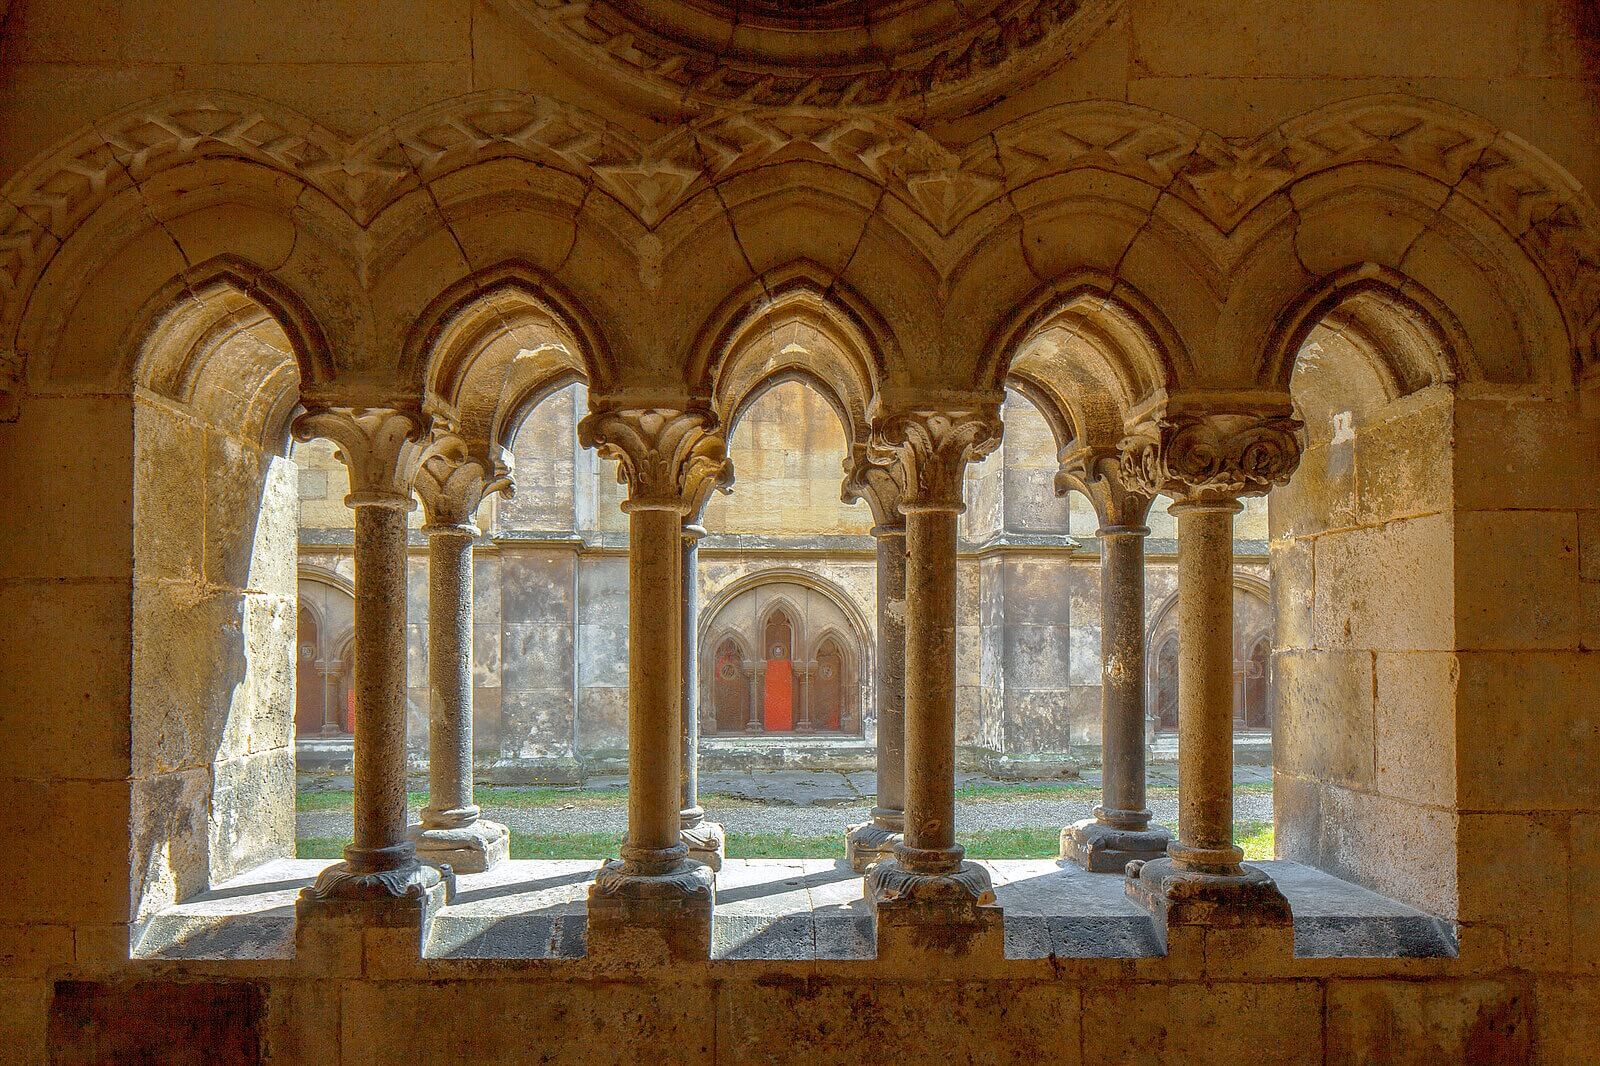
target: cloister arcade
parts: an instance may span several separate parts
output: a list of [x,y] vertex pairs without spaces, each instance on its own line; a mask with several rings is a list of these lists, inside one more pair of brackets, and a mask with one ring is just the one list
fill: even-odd
[[[25,877],[14,898],[19,924],[74,930],[73,974],[186,973],[150,934],[166,913],[294,849],[294,732],[353,733],[354,842],[296,898],[292,960],[242,963],[253,981],[452,981],[451,960],[426,957],[429,931],[507,862],[508,830],[481,817],[473,795],[474,550],[489,514],[531,483],[509,458],[541,403],[579,403],[581,445],[618,468],[618,486],[588,503],[625,534],[628,835],[583,889],[587,977],[649,983],[667,966],[710,966],[722,834],[696,794],[699,733],[813,732],[876,736],[878,809],[839,838],[872,922],[876,974],[1049,981],[1011,956],[1006,879],[966,857],[955,830],[957,540],[971,471],[1002,443],[1006,389],[1035,407],[1055,438],[1054,491],[1086,501],[1097,519],[1103,801],[1092,820],[1062,829],[1062,856],[1149,917],[1160,950],[1107,980],[1469,980],[1533,955],[1593,968],[1593,939],[1571,909],[1593,860],[1596,488],[1600,225],[1579,180],[1537,147],[1458,107],[1407,96],[1365,96],[1307,107],[1254,138],[1224,137],[1191,120],[1116,101],[1061,102],[928,132],[893,112],[712,108],[652,136],[553,94],[490,88],[430,104],[354,139],[260,96],[206,88],[113,111],[29,163],[9,167],[0,309],[0,453],[26,498],[0,518],[10,608],[84,675],[53,697],[27,665],[14,675],[53,723],[8,777],[12,810],[51,808],[32,854],[69,877]],[[798,382],[825,400],[845,435],[842,497],[871,509],[877,616],[858,618],[819,578],[798,572],[696,601],[706,508],[748,487],[727,459],[729,434],[767,391]],[[1447,945],[1428,959],[1302,959],[1294,946],[1317,924],[1231,837],[1235,723],[1274,737],[1278,864],[1325,873],[1448,926]],[[352,576],[298,567],[294,447],[336,448],[354,518]],[[411,537],[426,539],[429,802],[414,825],[407,809],[407,552]],[[1151,822],[1144,767],[1149,715],[1181,737],[1177,834]],[[1176,519],[1176,590],[1147,628],[1145,541],[1158,495]],[[1267,498],[1271,583],[1236,574],[1233,517],[1253,498]],[[214,934],[202,973],[233,975],[229,935]]]

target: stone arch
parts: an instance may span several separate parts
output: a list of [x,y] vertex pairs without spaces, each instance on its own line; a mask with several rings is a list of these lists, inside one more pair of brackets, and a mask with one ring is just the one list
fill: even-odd
[[785,566],[766,568],[734,579],[715,592],[701,608],[699,630],[700,646],[704,647],[713,623],[730,604],[744,594],[765,585],[780,583],[792,584],[816,592],[837,608],[846,619],[859,647],[870,650],[873,628],[865,613],[839,585],[808,570]]
[[786,372],[804,372],[823,387],[818,389],[834,403],[853,439],[880,384],[887,355],[895,348],[890,329],[862,297],[814,263],[799,261],[767,274],[730,295],[701,329],[685,372],[691,394],[710,395],[719,414],[729,422],[766,378]]

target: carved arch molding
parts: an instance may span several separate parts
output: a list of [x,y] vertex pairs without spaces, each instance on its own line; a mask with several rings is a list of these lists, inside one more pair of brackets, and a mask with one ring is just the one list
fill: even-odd
[[1568,173],[1533,147],[1471,115],[1439,103],[1389,95],[1343,102],[1294,119],[1253,140],[1226,139],[1169,115],[1117,102],[1064,103],[1015,120],[967,145],[948,146],[895,115],[811,109],[719,109],[654,138],[637,137],[578,107],[542,96],[497,89],[436,104],[351,142],[268,100],[226,92],[182,93],[122,111],[18,171],[0,190],[0,417],[13,417],[25,375],[16,333],[33,288],[58,249],[106,200],[171,168],[208,157],[242,159],[276,170],[321,192],[364,227],[402,196],[454,172],[493,159],[519,158],[559,168],[610,195],[649,231],[715,184],[781,158],[819,161],[872,181],[954,245],[957,227],[1031,182],[1084,168],[1138,180],[1183,203],[1226,235],[1267,199],[1314,174],[1359,161],[1386,164],[1436,180],[1496,219],[1541,270],[1563,310],[1584,366],[1595,363],[1600,320],[1600,221],[1591,200]]

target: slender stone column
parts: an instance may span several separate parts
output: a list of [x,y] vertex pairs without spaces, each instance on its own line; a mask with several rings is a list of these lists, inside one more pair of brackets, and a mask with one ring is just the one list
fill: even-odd
[[1150,531],[1143,524],[1154,496],[1128,488],[1121,475],[1115,450],[1082,448],[1066,457],[1057,478],[1058,493],[1077,488],[1090,498],[1100,518],[1101,594],[1102,803],[1094,809],[1094,817],[1062,829],[1060,856],[1094,872],[1123,873],[1130,861],[1155,859],[1165,854],[1171,835],[1161,826],[1152,827],[1146,800],[1145,731],[1144,540]]
[[351,491],[345,502],[355,510],[355,640],[354,835],[341,863],[329,867],[302,894],[302,904],[336,901],[391,901],[432,899],[441,872],[420,864],[406,832],[406,671],[407,513],[412,507],[413,481],[428,448],[423,419],[415,413],[390,409],[328,408],[309,411],[295,420],[294,435],[302,441],[324,436],[334,441],[349,472]]
[[430,801],[408,833],[423,860],[466,874],[485,871],[509,856],[509,835],[505,825],[481,819],[474,797],[472,659],[473,600],[473,544],[479,532],[472,520],[485,495],[510,484],[503,478],[491,481],[485,463],[469,456],[463,441],[437,435],[434,452],[420,470],[416,485],[429,521],[422,530],[429,538],[429,577]]
[[899,461],[875,463],[860,455],[848,468],[842,498],[847,502],[866,501],[876,518],[872,533],[876,541],[877,659],[876,695],[877,729],[876,803],[870,821],[846,828],[846,857],[855,871],[864,873],[872,863],[892,857],[895,845],[902,840],[905,827],[905,712],[906,582],[907,556],[905,520],[898,507],[904,491],[904,467]]
[[931,921],[990,929],[999,916],[987,869],[966,861],[954,833],[955,668],[957,519],[963,508],[963,476],[968,462],[990,452],[999,442],[999,419],[994,406],[984,405],[966,409],[910,412],[881,419],[875,427],[874,443],[897,452],[904,469],[905,494],[899,506],[906,519],[905,760],[905,829],[892,858],[873,864],[866,873],[866,893],[879,915],[880,938],[888,912],[895,911],[895,925]]
[[1169,844],[1167,857],[1128,864],[1127,894],[1166,919],[1163,925],[1290,925],[1289,905],[1270,876],[1244,863],[1232,837],[1232,700],[1233,522],[1242,495],[1260,494],[1289,478],[1300,455],[1299,421],[1281,414],[1203,412],[1169,416],[1136,428],[1124,442],[1123,472],[1146,486],[1171,493],[1177,501],[1170,510],[1178,517],[1179,711],[1179,839]]
[[318,666],[323,679],[323,723],[320,734],[325,737],[336,735],[341,732],[338,715],[339,707],[339,680],[342,663],[338,660],[323,660]]
[[706,532],[700,525],[684,524],[682,530],[682,708],[682,805],[680,813],[680,836],[689,851],[689,857],[705,863],[714,871],[720,870],[725,856],[725,836],[721,825],[707,820],[698,796],[698,755],[700,735],[698,661],[698,543]]
[[619,859],[605,862],[592,887],[589,902],[591,946],[598,936],[615,950],[632,950],[628,928],[646,924],[660,929],[673,953],[708,952],[715,877],[708,865],[690,858],[680,834],[682,799],[681,769],[683,694],[682,521],[708,480],[721,483],[731,475],[713,419],[708,413],[655,408],[595,408],[579,425],[580,440],[616,462],[630,493],[623,506],[630,519],[629,574],[629,825]]
[[762,702],[764,693],[764,677],[766,666],[765,661],[757,660],[747,665],[750,691],[749,708],[749,719],[746,726],[746,732],[757,733],[764,732],[764,723]]
[[795,733],[810,733],[816,731],[810,717],[811,708],[812,682],[817,663],[813,660],[794,662],[795,678],[796,708]]

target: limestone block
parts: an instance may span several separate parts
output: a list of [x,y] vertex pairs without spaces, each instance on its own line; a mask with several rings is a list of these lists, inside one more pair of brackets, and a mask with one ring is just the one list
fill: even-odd
[[244,981],[147,980],[143,981],[64,981],[57,983],[49,1007],[49,1052],[53,1063],[207,1062],[225,1064],[258,1062],[264,992],[260,985]]
[[1001,630],[1006,683],[1026,689],[1055,688],[1067,682],[1070,663],[1071,634],[1068,627],[1056,625],[1029,625],[1007,624]]
[[[700,985],[631,980],[592,982],[561,978],[553,980],[352,982],[344,987],[344,1025],[341,1042],[371,1063],[414,1061],[513,1062],[527,1058],[532,1049],[546,1050],[575,1062],[593,1059],[601,1049],[612,1049],[619,1058],[628,1059],[627,1049],[657,1049],[671,1062],[710,1063],[714,1023],[713,1004]],[[628,1018],[626,1037],[618,1033],[617,1022]],[[511,1016],[519,1019],[516,1025],[504,1024]]]
[[1383,653],[1375,656],[1376,685],[1374,707],[1376,786],[1382,794],[1415,803],[1446,807],[1454,806],[1456,795],[1456,711],[1458,668],[1454,655],[1439,652]]
[[48,1012],[53,989],[52,981],[8,977],[0,980],[0,1045],[18,1066],[42,1066],[46,1061],[46,1035]]
[[1372,419],[1361,426],[1356,439],[1357,523],[1374,526],[1403,517],[1449,510],[1455,485],[1451,460],[1453,406],[1447,399],[1390,417]]
[[1505,930],[1508,955],[1533,969],[1562,970],[1570,957],[1572,943],[1569,910],[1569,820],[1567,814],[1494,814],[1463,812],[1460,816],[1460,921],[1490,925]]
[[1043,557],[1011,556],[1002,558],[1003,576],[1003,593],[996,606],[997,611],[1003,610],[1005,619],[1013,624],[1065,625],[1071,621],[1071,611],[1075,582],[1075,568],[1063,557]]
[[[281,540],[289,531],[270,521],[266,529],[259,528],[268,484],[266,458],[259,450],[223,433],[208,431],[205,435],[204,475],[205,493],[205,578],[211,584],[240,589],[250,588],[251,567],[258,552],[256,541],[260,534],[278,534],[280,541],[263,544],[259,550],[263,554],[275,551],[287,552],[292,560],[296,539]],[[272,488],[282,492],[281,480]]]
[[[35,819],[27,834],[29,861],[20,865],[8,901],[8,922],[69,924],[126,922],[129,918],[129,861],[119,842],[129,839],[130,791],[127,781],[55,781],[0,778],[0,801],[7,809],[32,811]],[[71,891],[63,891],[63,871],[70,871]]]
[[[628,672],[628,633],[625,614],[619,624],[583,624],[578,627],[576,667],[579,685],[584,688],[595,687],[626,688]],[[505,653],[507,665],[511,664],[515,656],[508,642]]]
[[[426,690],[428,683],[428,638],[429,628],[426,623],[412,622],[405,626],[406,675],[409,688]],[[427,618],[425,603],[422,612],[410,615],[414,618]]]
[[[1276,1063],[1321,1063],[1321,992],[1315,981],[1281,981],[1268,983],[1144,983],[1122,982],[1089,983],[1083,991],[1084,1062],[1149,1062],[1181,1060],[1188,1063],[1228,1066],[1243,1061],[1268,1061]],[[1270,1027],[1260,1024],[1263,1018],[1273,1019]]]
[[293,750],[286,748],[218,762],[214,768],[210,810],[209,883],[218,883],[272,859],[295,857],[295,758]]
[[202,576],[205,558],[206,470],[205,433],[198,425],[155,403],[137,403],[134,415],[134,565],[140,578],[197,580]]
[[140,584],[134,590],[134,649],[132,671],[132,749],[134,774],[146,776],[161,772],[206,766],[222,745],[235,695],[247,690],[251,665],[248,645],[247,606],[258,598],[231,591],[214,591],[178,583]]
[[569,684],[567,688],[502,689],[500,722],[501,750],[520,758],[569,757],[573,755],[573,694]]
[[1593,813],[1573,813],[1570,818],[1569,837],[1569,854],[1575,859],[1568,872],[1569,919],[1571,931],[1571,963],[1574,970],[1592,974],[1600,972],[1600,910],[1592,904],[1600,890],[1600,865],[1591,860],[1600,853],[1600,816]]
[[473,689],[473,735],[474,751],[481,756],[499,754],[504,750],[501,745],[503,732],[502,715],[502,690],[498,686]]
[[1053,467],[1047,470],[1021,470],[1007,469],[1003,476],[1003,495],[1004,525],[1007,530],[1024,532],[1063,533],[1068,531],[1070,506],[1067,500],[1055,494],[1053,481],[1055,471]]
[[1075,685],[1099,685],[1101,677],[1101,626],[1097,623],[1081,623],[1070,629],[1068,634],[1070,639],[1068,673],[1068,683]]
[[1280,649],[1299,649],[1313,647],[1312,613],[1314,600],[1314,586],[1312,569],[1313,541],[1283,540],[1272,544],[1272,589],[1275,608],[1274,647]]
[[0,618],[5,618],[9,639],[0,640],[0,741],[0,772],[18,776],[120,779],[128,774],[131,738],[128,716],[130,645],[128,626],[130,591],[126,581],[104,583],[0,583]]
[[1461,807],[1471,810],[1562,810],[1600,803],[1600,720],[1594,712],[1600,705],[1600,672],[1592,653],[1466,652],[1460,653],[1456,739]]
[[1543,1061],[1560,1063],[1581,1062],[1593,1055],[1594,1047],[1593,1019],[1600,1015],[1600,979],[1589,977],[1540,976],[1534,985],[1537,1004],[1535,1044]]
[[[1312,535],[1326,530],[1343,528],[1356,524],[1357,509],[1355,443],[1348,440],[1341,443],[1318,445],[1306,449],[1288,484],[1273,491],[1270,509],[1270,538],[1275,539]],[[1240,536],[1236,517],[1235,537]]]
[[0,970],[13,977],[42,977],[73,964],[75,948],[75,931],[67,925],[0,925]]
[[475,624],[488,625],[498,624],[501,619],[501,593],[502,554],[477,549],[474,553],[473,566],[473,616]]
[[1583,511],[1577,515],[1579,547],[1579,577],[1585,581],[1600,582],[1600,511]]
[[1455,514],[1456,569],[1456,627],[1458,647],[1477,649],[1520,648],[1577,648],[1579,628],[1578,591],[1578,529],[1573,512],[1474,511]]
[[209,766],[168,772],[134,780],[131,784],[131,844],[135,917],[143,918],[164,907],[188,898],[209,887],[211,834],[209,824],[212,778]]
[[1453,603],[1451,593],[1454,583],[1454,548],[1451,518],[1439,515],[1396,522],[1377,529],[1358,529],[1317,538],[1313,548],[1314,598],[1312,623],[1316,648],[1363,648],[1381,650],[1446,650],[1454,647]]
[[501,628],[498,622],[475,622],[472,629],[473,637],[472,660],[474,689],[497,688],[502,684],[501,635]]
[[[978,623],[986,627],[1003,624],[1007,598],[1006,581],[1007,569],[1005,560],[1000,558],[986,558],[979,561],[977,566],[978,586],[977,591]],[[973,620],[962,612],[958,604],[957,620],[971,625]]]
[[1278,858],[1305,863],[1412,905],[1439,917],[1453,918],[1457,909],[1456,813],[1451,810],[1418,806],[1307,779],[1279,769],[1274,775],[1275,845]]
[[[1077,989],[1065,983],[955,981],[951,982],[847,981],[815,976],[721,983],[716,994],[718,1050],[730,1063],[802,1061],[823,1066],[859,1064],[863,1047],[892,1047],[909,1061],[947,1062],[1022,1061],[1033,1058],[1067,1066],[1081,1062]],[[830,1018],[828,1026],[815,1024],[818,1018]]]
[[579,690],[578,715],[578,743],[581,750],[626,748],[628,715],[626,689],[610,687],[586,687]]
[[1274,762],[1288,772],[1321,781],[1369,791],[1375,782],[1374,693],[1374,655],[1368,652],[1284,651],[1275,656],[1277,708],[1274,720]]
[[133,467],[134,442],[132,404],[126,399],[54,398],[32,396],[15,423],[0,423],[0,456],[12,484],[28,486],[0,510],[0,579],[39,577],[53,579],[97,577],[127,579],[132,569]]
[[983,639],[983,632],[978,626],[966,625],[958,625],[956,644],[956,673],[957,683],[964,685],[977,685],[982,683],[984,664],[985,643]]
[[1577,418],[1570,404],[1541,399],[1461,398],[1455,404],[1455,500],[1457,509],[1490,511],[1499,509],[1600,510],[1600,481],[1593,477],[1594,457],[1600,453],[1600,422]]
[[[542,624],[506,623],[503,634],[504,648],[501,682],[505,689],[558,689],[564,687],[570,692],[575,668],[572,625],[568,624]],[[595,627],[582,627],[587,630]]]
[[1385,1062],[1435,1063],[1450,1062],[1530,1062],[1533,1031],[1533,999],[1523,984],[1492,981],[1409,982],[1372,980],[1332,980],[1327,985],[1327,1059],[1330,1064]]
[[[573,569],[577,558],[569,551],[534,551],[517,549],[505,551],[502,556],[499,594],[501,619],[507,623],[549,623],[570,622],[573,616]],[[610,600],[618,591],[613,560],[584,560],[580,568],[579,603]],[[621,570],[620,596],[617,601],[625,613],[626,595],[626,565]]]

